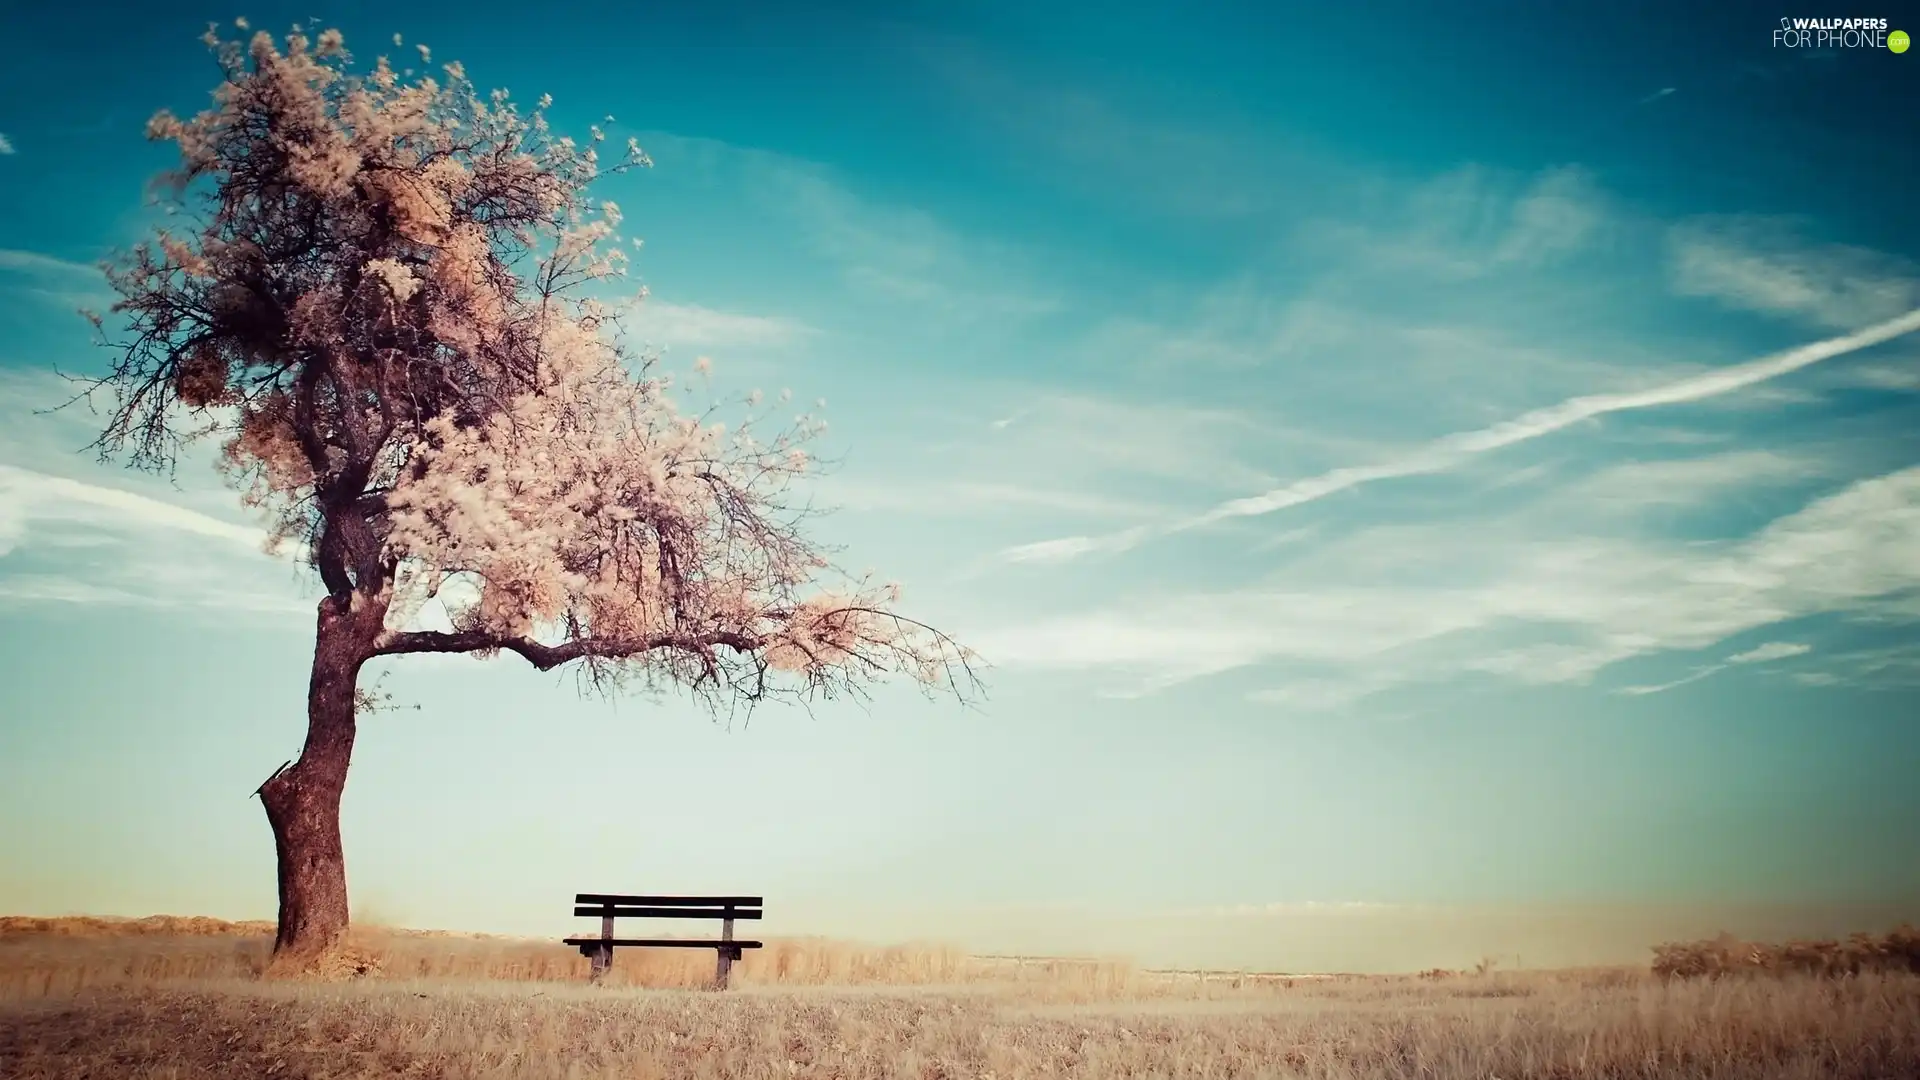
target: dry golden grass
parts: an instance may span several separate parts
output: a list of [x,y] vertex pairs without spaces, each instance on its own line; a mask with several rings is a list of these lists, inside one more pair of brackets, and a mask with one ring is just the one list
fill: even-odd
[[[264,974],[275,930],[272,923],[157,916],[138,920],[68,917],[56,919],[0,917],[0,994],[67,992],[90,987],[173,979],[251,979]],[[357,927],[326,974],[380,978],[512,982],[582,982],[589,976],[589,960],[557,941],[402,929]],[[747,951],[732,973],[735,986],[851,984],[918,985],[962,980],[969,972],[964,951],[937,945],[875,947],[815,938],[769,939],[763,949]],[[714,978],[714,955],[706,949],[621,949],[604,983],[609,988],[702,989]]]
[[587,987],[585,961],[557,944],[385,931],[359,934],[353,946],[372,962],[365,977],[334,983],[260,981],[270,936],[248,926],[235,933],[120,932],[82,927],[43,933],[0,922],[0,1076],[15,1080],[193,1077],[838,1078],[1133,1078],[1156,1077],[1477,1078],[1695,1077],[1902,1078],[1920,1077],[1920,977],[1902,973],[1709,980],[1659,979],[1643,969],[1389,977],[1173,979],[1112,964],[979,962],[940,948],[869,949],[825,941],[778,942],[737,969],[739,990],[725,994],[651,988],[697,986],[712,973],[710,954],[623,950],[608,985]]

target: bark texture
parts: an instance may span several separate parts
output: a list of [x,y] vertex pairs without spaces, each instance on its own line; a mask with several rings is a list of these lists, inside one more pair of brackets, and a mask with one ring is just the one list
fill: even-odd
[[350,765],[356,729],[355,707],[358,672],[373,649],[365,613],[353,611],[342,596],[321,601],[308,699],[308,733],[298,761],[263,785],[260,794],[277,846],[279,903],[275,963],[279,966],[318,959],[339,946],[349,927],[349,906],[340,824],[341,802]]

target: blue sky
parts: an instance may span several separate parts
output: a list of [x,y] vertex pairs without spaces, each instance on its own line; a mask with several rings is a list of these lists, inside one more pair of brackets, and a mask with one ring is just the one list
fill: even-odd
[[[1775,49],[1779,11],[1752,5],[1204,5],[860,5],[542,8],[537,31],[520,8],[338,5],[320,15],[367,62],[397,33],[525,101],[551,92],[558,126],[638,136],[656,167],[603,185],[645,242],[632,271],[652,292],[635,327],[679,366],[710,355],[717,389],[782,388],[829,402],[824,536],[905,585],[910,611],[963,637],[994,664],[977,711],[888,690],[868,706],[766,711],[728,732],[674,697],[603,703],[509,661],[405,659],[380,684],[409,708],[364,722],[345,810],[350,882],[365,915],[416,924],[559,935],[567,894],[582,889],[765,893],[768,931],[958,938],[987,948],[1131,952],[1153,962],[1355,967],[1457,962],[1498,950],[1544,959],[1634,958],[1658,936],[1718,930],[1833,932],[1920,914],[1920,638],[1920,334],[1920,210],[1911,193],[1920,57],[1877,49]],[[313,588],[257,551],[252,524],[201,456],[169,482],[92,462],[86,413],[41,414],[63,371],[99,368],[75,308],[102,293],[92,263],[152,224],[141,186],[168,158],[139,134],[153,110],[198,108],[217,74],[195,38],[216,10],[126,9],[79,34],[63,11],[8,9],[0,31],[30,44],[0,75],[0,545],[0,910],[272,914],[272,842],[249,792],[299,746]],[[247,10],[254,26],[281,29],[309,11]],[[1848,12],[1920,29],[1914,7]]]

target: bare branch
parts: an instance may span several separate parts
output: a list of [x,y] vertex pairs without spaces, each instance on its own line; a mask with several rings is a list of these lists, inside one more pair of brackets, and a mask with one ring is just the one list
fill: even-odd
[[579,659],[622,660],[670,649],[702,656],[722,647],[742,653],[752,653],[761,643],[741,635],[728,633],[665,635],[641,639],[611,640],[580,638],[549,646],[528,638],[503,637],[486,631],[439,632],[435,631],[412,631],[388,634],[374,652],[375,657],[413,653],[463,653],[509,651],[518,654],[542,672]]

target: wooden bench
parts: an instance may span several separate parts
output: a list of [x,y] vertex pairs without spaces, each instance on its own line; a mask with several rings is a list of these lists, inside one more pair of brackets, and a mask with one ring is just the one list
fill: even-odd
[[[761,920],[763,903],[762,897],[728,896],[685,897],[591,893],[575,895],[575,916],[599,916],[602,921],[600,937],[567,937],[563,943],[575,947],[592,961],[591,979],[598,982],[611,965],[614,947],[715,948],[717,955],[715,984],[719,990],[728,988],[732,962],[742,958],[742,950],[762,948],[760,940],[734,940],[734,920]],[[655,938],[615,938],[614,921],[618,918],[722,919],[722,931],[719,940],[692,940]]]

